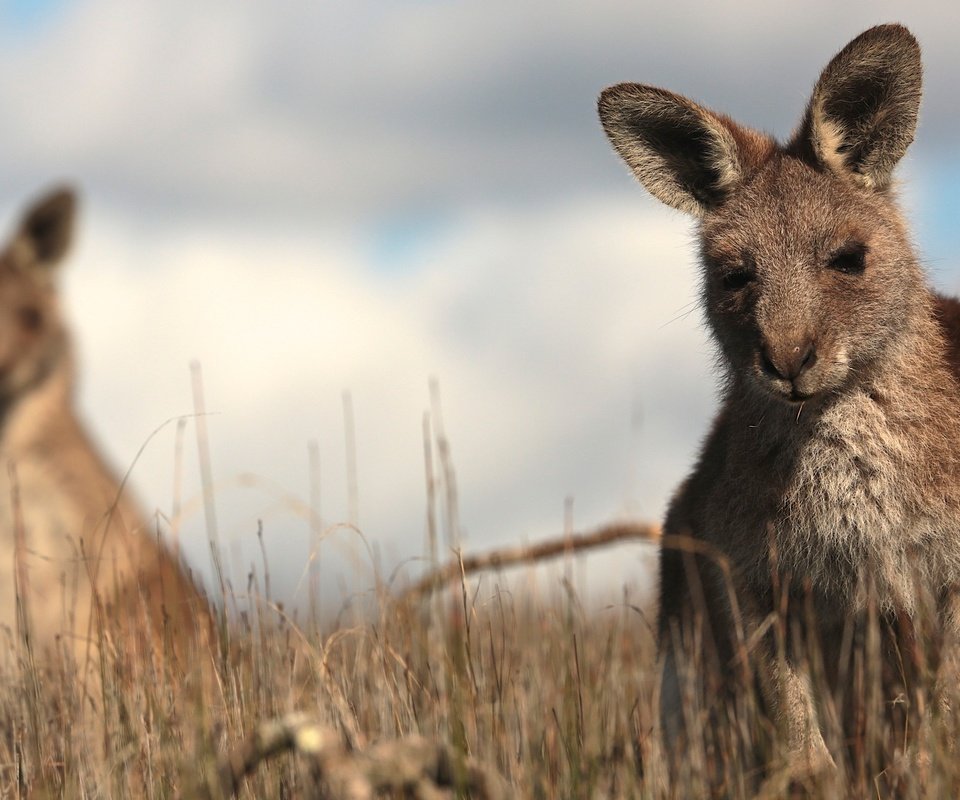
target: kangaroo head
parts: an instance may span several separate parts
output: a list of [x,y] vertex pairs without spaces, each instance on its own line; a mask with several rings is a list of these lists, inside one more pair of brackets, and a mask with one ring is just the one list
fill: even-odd
[[27,211],[6,247],[0,253],[0,401],[8,402],[42,381],[58,363],[66,351],[67,337],[58,308],[55,274],[57,266],[69,248],[75,208],[75,197],[70,190],[60,189],[47,194]]
[[666,90],[635,84],[620,84],[604,90],[599,101],[600,118],[608,138],[642,184],[658,199],[699,219],[703,267],[703,293],[709,325],[733,377],[787,402],[800,402],[844,390],[878,366],[927,302],[923,275],[912,254],[907,232],[890,193],[891,172],[913,139],[921,93],[921,55],[915,38],[901,25],[882,25],[867,30],[838,53],[820,75],[799,130],[785,146]]

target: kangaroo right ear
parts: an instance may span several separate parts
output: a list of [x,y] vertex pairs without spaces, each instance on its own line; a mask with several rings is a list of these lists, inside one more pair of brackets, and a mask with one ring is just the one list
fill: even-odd
[[766,141],[763,137],[741,128],[730,120],[707,110],[679,95],[657,88],[636,84],[624,83],[603,90],[598,103],[599,116],[605,132],[614,147],[642,184],[656,197],[668,205],[699,217],[720,205],[745,176],[753,147]]
[[919,44],[910,32],[901,25],[889,24],[872,27],[854,39],[835,56],[824,70],[814,90],[805,118],[793,142],[794,147],[809,148],[815,160],[837,174],[867,188],[883,189],[889,182],[892,171],[914,138],[921,95],[922,68]]
[[77,201],[73,189],[62,187],[48,193],[30,207],[25,214],[15,239],[16,244],[22,253],[34,264],[45,267],[57,264],[64,256],[68,250],[72,240]]

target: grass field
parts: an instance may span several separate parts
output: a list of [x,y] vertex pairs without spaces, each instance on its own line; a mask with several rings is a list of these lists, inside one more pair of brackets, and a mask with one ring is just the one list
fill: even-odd
[[[430,596],[404,602],[382,593],[373,612],[324,627],[288,618],[264,602],[228,627],[221,652],[209,654],[216,681],[201,681],[199,671],[182,681],[157,671],[138,681],[122,658],[104,658],[103,698],[82,696],[73,664],[51,669],[32,663],[23,642],[11,642],[3,663],[5,678],[0,695],[0,794],[7,796],[167,797],[186,790],[215,771],[216,757],[239,743],[261,723],[294,710],[309,712],[355,746],[417,734],[443,743],[499,771],[521,797],[632,796],[642,788],[637,749],[649,727],[652,642],[648,621],[629,596],[615,607],[587,613],[572,591],[502,591],[485,579],[479,592],[457,583]],[[309,797],[312,784],[304,759],[285,754],[261,765],[245,784],[241,797]]]
[[[784,755],[776,731],[748,691],[729,713],[691,693],[686,722],[701,733],[683,746],[672,785],[653,731],[657,684],[650,614],[628,591],[619,603],[588,611],[565,579],[545,587],[521,570],[500,588],[494,574],[479,582],[453,581],[434,593],[404,598],[380,590],[372,607],[324,624],[310,622],[308,612],[292,619],[266,601],[235,617],[201,670],[175,677],[126,663],[123,654],[107,653],[102,661],[103,697],[82,693],[73,665],[36,664],[24,642],[12,641],[3,656],[4,679],[0,693],[0,793],[5,797],[220,797],[217,767],[261,726],[294,710],[306,712],[347,748],[377,754],[376,744],[403,741],[412,734],[503,777],[510,796],[525,798],[678,797],[955,797],[960,786],[960,767],[937,733],[921,735],[919,721],[894,737],[885,722],[886,701],[874,694],[876,714],[868,708],[860,741],[843,741],[828,712],[825,724],[838,767],[835,774],[790,784],[778,769]],[[312,755],[287,752],[258,763],[240,786],[240,797],[365,797],[318,780],[318,762]],[[489,796],[478,790],[446,793],[424,786],[391,797]],[[899,699],[912,721],[927,689],[916,687],[912,696]],[[871,669],[850,678],[864,697],[871,697]],[[402,760],[381,767],[399,774]],[[926,756],[915,749],[922,738]]]

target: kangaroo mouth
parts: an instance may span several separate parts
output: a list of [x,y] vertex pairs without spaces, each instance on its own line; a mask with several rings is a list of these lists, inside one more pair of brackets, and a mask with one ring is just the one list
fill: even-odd
[[829,393],[834,385],[831,372],[822,370],[819,364],[811,370],[804,371],[801,375],[794,377],[788,377],[772,374],[759,363],[755,363],[753,371],[753,376],[756,383],[768,394],[789,405],[797,405],[814,401]]
[[815,387],[812,391],[809,387],[801,388],[793,383],[781,380],[773,380],[762,375],[758,381],[765,393],[790,406],[796,406],[815,401],[823,393]]
[[811,409],[820,408],[833,395],[833,391],[828,387],[818,387],[812,390],[802,390],[794,386],[786,387],[779,387],[767,383],[766,390],[787,407],[798,409]]

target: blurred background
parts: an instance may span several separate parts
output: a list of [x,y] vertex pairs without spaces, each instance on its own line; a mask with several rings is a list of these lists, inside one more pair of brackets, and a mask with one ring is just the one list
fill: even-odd
[[[804,3],[444,2],[437,0],[276,0],[266,3],[111,0],[5,0],[0,3],[0,213],[7,222],[44,187],[66,180],[81,188],[84,203],[77,249],[64,274],[66,301],[79,343],[82,411],[105,450],[168,532],[177,506],[185,513],[178,533],[189,563],[210,577],[193,420],[181,432],[171,419],[194,412],[189,363],[202,365],[220,534],[232,582],[242,590],[252,563],[261,569],[260,523],[275,594],[289,603],[303,600],[312,533],[305,506],[319,510],[324,537],[314,560],[326,604],[372,585],[375,563],[386,578],[399,563],[423,556],[427,514],[423,421],[439,396],[456,478],[460,533],[467,551],[546,538],[623,518],[659,519],[672,490],[689,467],[716,404],[711,349],[698,308],[691,222],[647,197],[613,155],[596,120],[595,99],[601,87],[627,79],[662,85],[784,138],[796,123],[822,66],[853,36],[878,21],[903,21],[925,48],[925,97],[918,137],[901,169],[902,197],[933,283],[948,291],[960,290],[960,140],[956,85],[960,77],[960,11],[941,2]],[[651,548],[633,545],[588,558],[578,577],[589,593],[616,595],[625,581],[649,586]],[[355,522],[368,548],[341,522]]]

